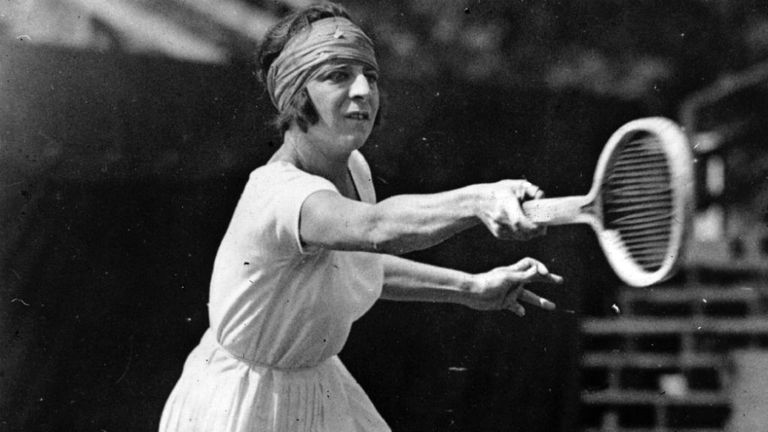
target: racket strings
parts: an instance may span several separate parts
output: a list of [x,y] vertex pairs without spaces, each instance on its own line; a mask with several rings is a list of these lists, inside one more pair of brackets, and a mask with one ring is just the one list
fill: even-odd
[[625,142],[614,157],[603,184],[602,202],[605,227],[618,232],[622,243],[633,260],[641,266],[645,271],[652,272],[660,269],[666,258],[672,234],[673,200],[670,171],[666,155],[658,139],[650,135],[645,135]]

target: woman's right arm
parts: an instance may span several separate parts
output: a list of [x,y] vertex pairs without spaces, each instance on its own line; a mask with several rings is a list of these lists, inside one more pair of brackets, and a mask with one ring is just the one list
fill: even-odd
[[348,199],[335,192],[327,191],[318,191],[309,196],[302,205],[300,224],[300,237],[305,244],[340,250],[356,250],[394,254],[400,254],[433,246],[464,230],[482,222],[496,238],[524,240],[540,234],[543,230],[524,216],[521,206],[523,200],[541,198],[540,189],[529,182],[520,180],[505,180],[497,183],[473,185],[450,191],[433,194],[393,196],[376,204],[368,204]]

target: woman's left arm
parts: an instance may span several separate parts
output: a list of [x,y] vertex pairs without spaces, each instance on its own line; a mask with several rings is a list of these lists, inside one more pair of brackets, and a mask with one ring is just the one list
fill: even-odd
[[381,298],[386,300],[439,302],[461,304],[478,310],[493,310],[508,309],[521,316],[525,314],[525,310],[518,300],[549,310],[555,309],[555,304],[523,288],[525,284],[534,282],[561,283],[563,278],[550,272],[542,263],[531,258],[525,258],[510,266],[499,267],[485,273],[473,274],[451,269],[426,264],[391,255],[383,255],[384,273],[384,284]]

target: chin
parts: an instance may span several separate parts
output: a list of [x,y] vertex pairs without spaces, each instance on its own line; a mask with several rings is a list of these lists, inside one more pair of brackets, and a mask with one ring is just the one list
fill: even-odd
[[355,134],[351,135],[348,135],[343,138],[343,140],[347,145],[350,149],[355,150],[363,147],[367,140],[370,134]]

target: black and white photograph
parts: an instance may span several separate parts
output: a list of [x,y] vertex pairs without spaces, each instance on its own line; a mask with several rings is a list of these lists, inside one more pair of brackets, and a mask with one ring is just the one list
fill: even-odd
[[759,432],[768,430],[768,4],[759,0],[390,0],[0,0],[0,432]]

